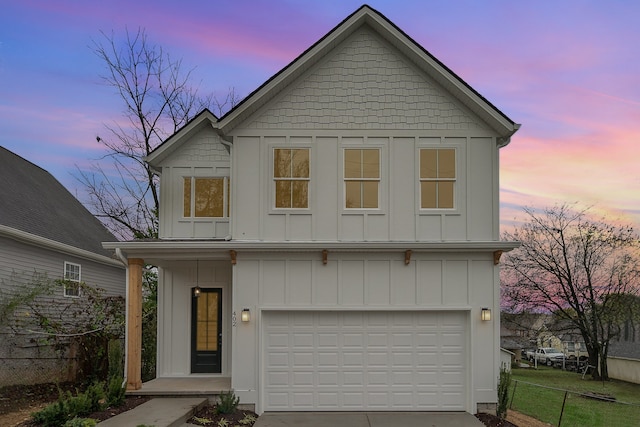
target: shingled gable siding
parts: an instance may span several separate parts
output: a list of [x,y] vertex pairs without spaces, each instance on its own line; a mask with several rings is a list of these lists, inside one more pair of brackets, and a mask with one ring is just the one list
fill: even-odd
[[482,123],[469,112],[452,102],[451,97],[432,81],[414,67],[384,41],[380,39],[364,27],[354,34],[324,63],[300,80],[262,115],[246,127],[256,129],[275,129],[280,128],[303,129],[338,129],[471,130],[486,129]]

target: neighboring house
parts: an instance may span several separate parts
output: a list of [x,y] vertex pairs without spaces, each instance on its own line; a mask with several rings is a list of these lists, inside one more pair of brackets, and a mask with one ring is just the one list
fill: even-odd
[[500,348],[500,361],[501,359],[500,367],[505,369],[508,372],[512,371],[511,370],[512,363],[516,363],[516,355],[514,352],[507,350],[503,348]]
[[539,339],[541,332],[546,330],[546,325],[551,319],[551,315],[536,313],[506,313],[501,313],[500,334],[500,346],[505,349],[514,353],[516,362],[521,360],[523,350],[530,350],[540,346]]
[[630,320],[625,321],[622,327],[621,336],[617,339],[610,342],[608,351],[607,364],[608,371],[610,378],[612,378],[640,384],[640,324],[636,321]]
[[255,404],[256,411],[427,410],[472,412],[495,407],[500,363],[499,337],[499,259],[518,244],[499,240],[499,151],[520,127],[377,11],[364,5],[220,119],[205,109],[145,159],[161,177],[159,240],[106,243],[105,247],[119,250],[129,261],[127,380],[129,391],[143,388],[140,377],[141,274],[144,264],[158,265],[158,378],[205,376],[230,378],[231,386],[244,404]]
[[[67,279],[47,300],[46,305],[63,304],[71,299],[83,297],[75,283],[83,282],[89,285],[104,289],[107,296],[125,295],[125,271],[122,262],[113,258],[113,251],[102,248],[101,242],[115,239],[91,213],[48,172],[0,146],[0,255],[0,307],[4,310],[12,296],[18,294],[45,276],[50,280]],[[60,359],[50,347],[42,343],[43,336],[36,331],[14,330],[8,327],[14,317],[10,316],[0,328],[3,343],[0,347],[0,385],[66,380],[73,377],[74,372],[68,372],[68,361]],[[18,315],[28,315],[24,309],[20,309]]]

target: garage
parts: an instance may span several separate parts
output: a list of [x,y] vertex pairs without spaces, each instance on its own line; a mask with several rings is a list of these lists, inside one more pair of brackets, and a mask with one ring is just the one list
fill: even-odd
[[467,389],[467,313],[458,311],[363,311],[351,312],[329,311],[265,311],[263,315],[263,371],[262,380],[265,411],[413,410],[428,411],[466,411]]

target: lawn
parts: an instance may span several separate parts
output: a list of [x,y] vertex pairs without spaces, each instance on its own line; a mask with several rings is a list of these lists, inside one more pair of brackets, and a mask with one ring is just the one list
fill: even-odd
[[[609,427],[640,426],[640,385],[616,381],[603,382],[599,381],[594,381],[587,377],[583,380],[581,374],[540,366],[537,370],[532,368],[513,369],[510,396],[514,391],[512,405],[513,409],[558,427],[566,390],[570,391],[567,396],[561,422],[561,427]],[[632,404],[613,403],[596,400],[580,396],[579,393],[594,393],[614,396],[617,401]],[[530,384],[542,385],[549,388],[538,387]]]

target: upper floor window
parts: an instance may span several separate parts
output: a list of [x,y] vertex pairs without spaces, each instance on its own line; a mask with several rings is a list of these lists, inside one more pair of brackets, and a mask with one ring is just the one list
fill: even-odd
[[380,149],[344,149],[344,157],[345,209],[375,209],[379,208],[380,162]]
[[420,197],[422,209],[454,209],[456,173],[456,152],[454,148],[440,149],[424,148],[420,150]]
[[305,209],[309,207],[310,156],[310,150],[307,148],[274,148],[273,157],[273,173],[275,208],[290,209]]
[[184,177],[184,194],[183,217],[216,217],[220,218],[229,216],[229,177]]
[[64,295],[67,296],[78,297],[79,293],[81,277],[81,266],[78,264],[68,262],[64,262]]

